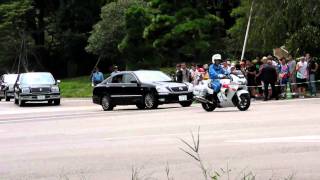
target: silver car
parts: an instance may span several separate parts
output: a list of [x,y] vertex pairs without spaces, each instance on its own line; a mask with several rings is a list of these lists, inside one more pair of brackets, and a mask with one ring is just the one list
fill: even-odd
[[14,85],[17,79],[18,75],[19,74],[3,74],[0,79],[0,102],[3,99],[7,100],[5,101],[10,101],[10,99],[14,98]]

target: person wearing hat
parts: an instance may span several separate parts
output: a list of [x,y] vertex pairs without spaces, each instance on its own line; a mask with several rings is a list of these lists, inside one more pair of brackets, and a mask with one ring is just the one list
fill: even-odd
[[225,76],[225,72],[221,66],[222,59],[220,54],[216,54],[212,56],[212,63],[209,68],[209,74],[210,78],[212,81],[211,85],[213,90],[214,90],[214,96],[216,100],[218,100],[217,95],[217,94],[220,90],[221,86],[220,79],[224,78]]
[[114,66],[113,69],[113,73],[112,71],[111,76],[113,76],[115,74],[121,72],[118,70],[118,66]]

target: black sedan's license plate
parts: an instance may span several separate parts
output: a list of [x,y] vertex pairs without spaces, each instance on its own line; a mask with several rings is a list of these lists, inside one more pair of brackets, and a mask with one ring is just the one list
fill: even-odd
[[180,95],[179,97],[179,101],[187,101],[187,95]]
[[43,95],[39,95],[41,96],[37,96],[37,100],[45,100],[45,96]]

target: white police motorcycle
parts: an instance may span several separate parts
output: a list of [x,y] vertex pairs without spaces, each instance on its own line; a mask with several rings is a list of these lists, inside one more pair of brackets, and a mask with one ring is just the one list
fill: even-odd
[[225,107],[237,107],[241,111],[247,111],[250,106],[250,95],[247,89],[247,81],[244,75],[240,75],[230,74],[224,79],[220,80],[222,86],[220,91],[217,95],[217,98],[214,97],[214,91],[211,87],[211,80],[204,80],[199,83],[199,85],[195,86],[193,91],[194,95],[194,99],[202,104],[203,109],[209,112],[214,111],[218,107],[224,108]]

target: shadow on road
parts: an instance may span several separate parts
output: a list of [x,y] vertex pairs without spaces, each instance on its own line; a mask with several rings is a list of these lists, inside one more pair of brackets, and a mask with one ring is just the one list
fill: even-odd
[[21,107],[50,107],[48,106],[52,107],[50,106],[56,107],[54,106],[58,107],[61,105],[57,105],[49,104],[46,102],[28,102],[30,103],[26,103]]
[[175,109],[182,108],[180,107],[159,107],[161,108],[153,109],[144,109],[132,108],[128,109],[130,108],[122,109],[124,108],[120,109],[116,109],[113,111],[153,111],[162,110]]
[[[236,112],[242,112],[237,109],[228,109],[228,110],[221,108],[222,109],[217,109],[211,112],[206,112],[204,109],[202,113],[221,113]],[[248,111],[250,111],[249,109]]]

